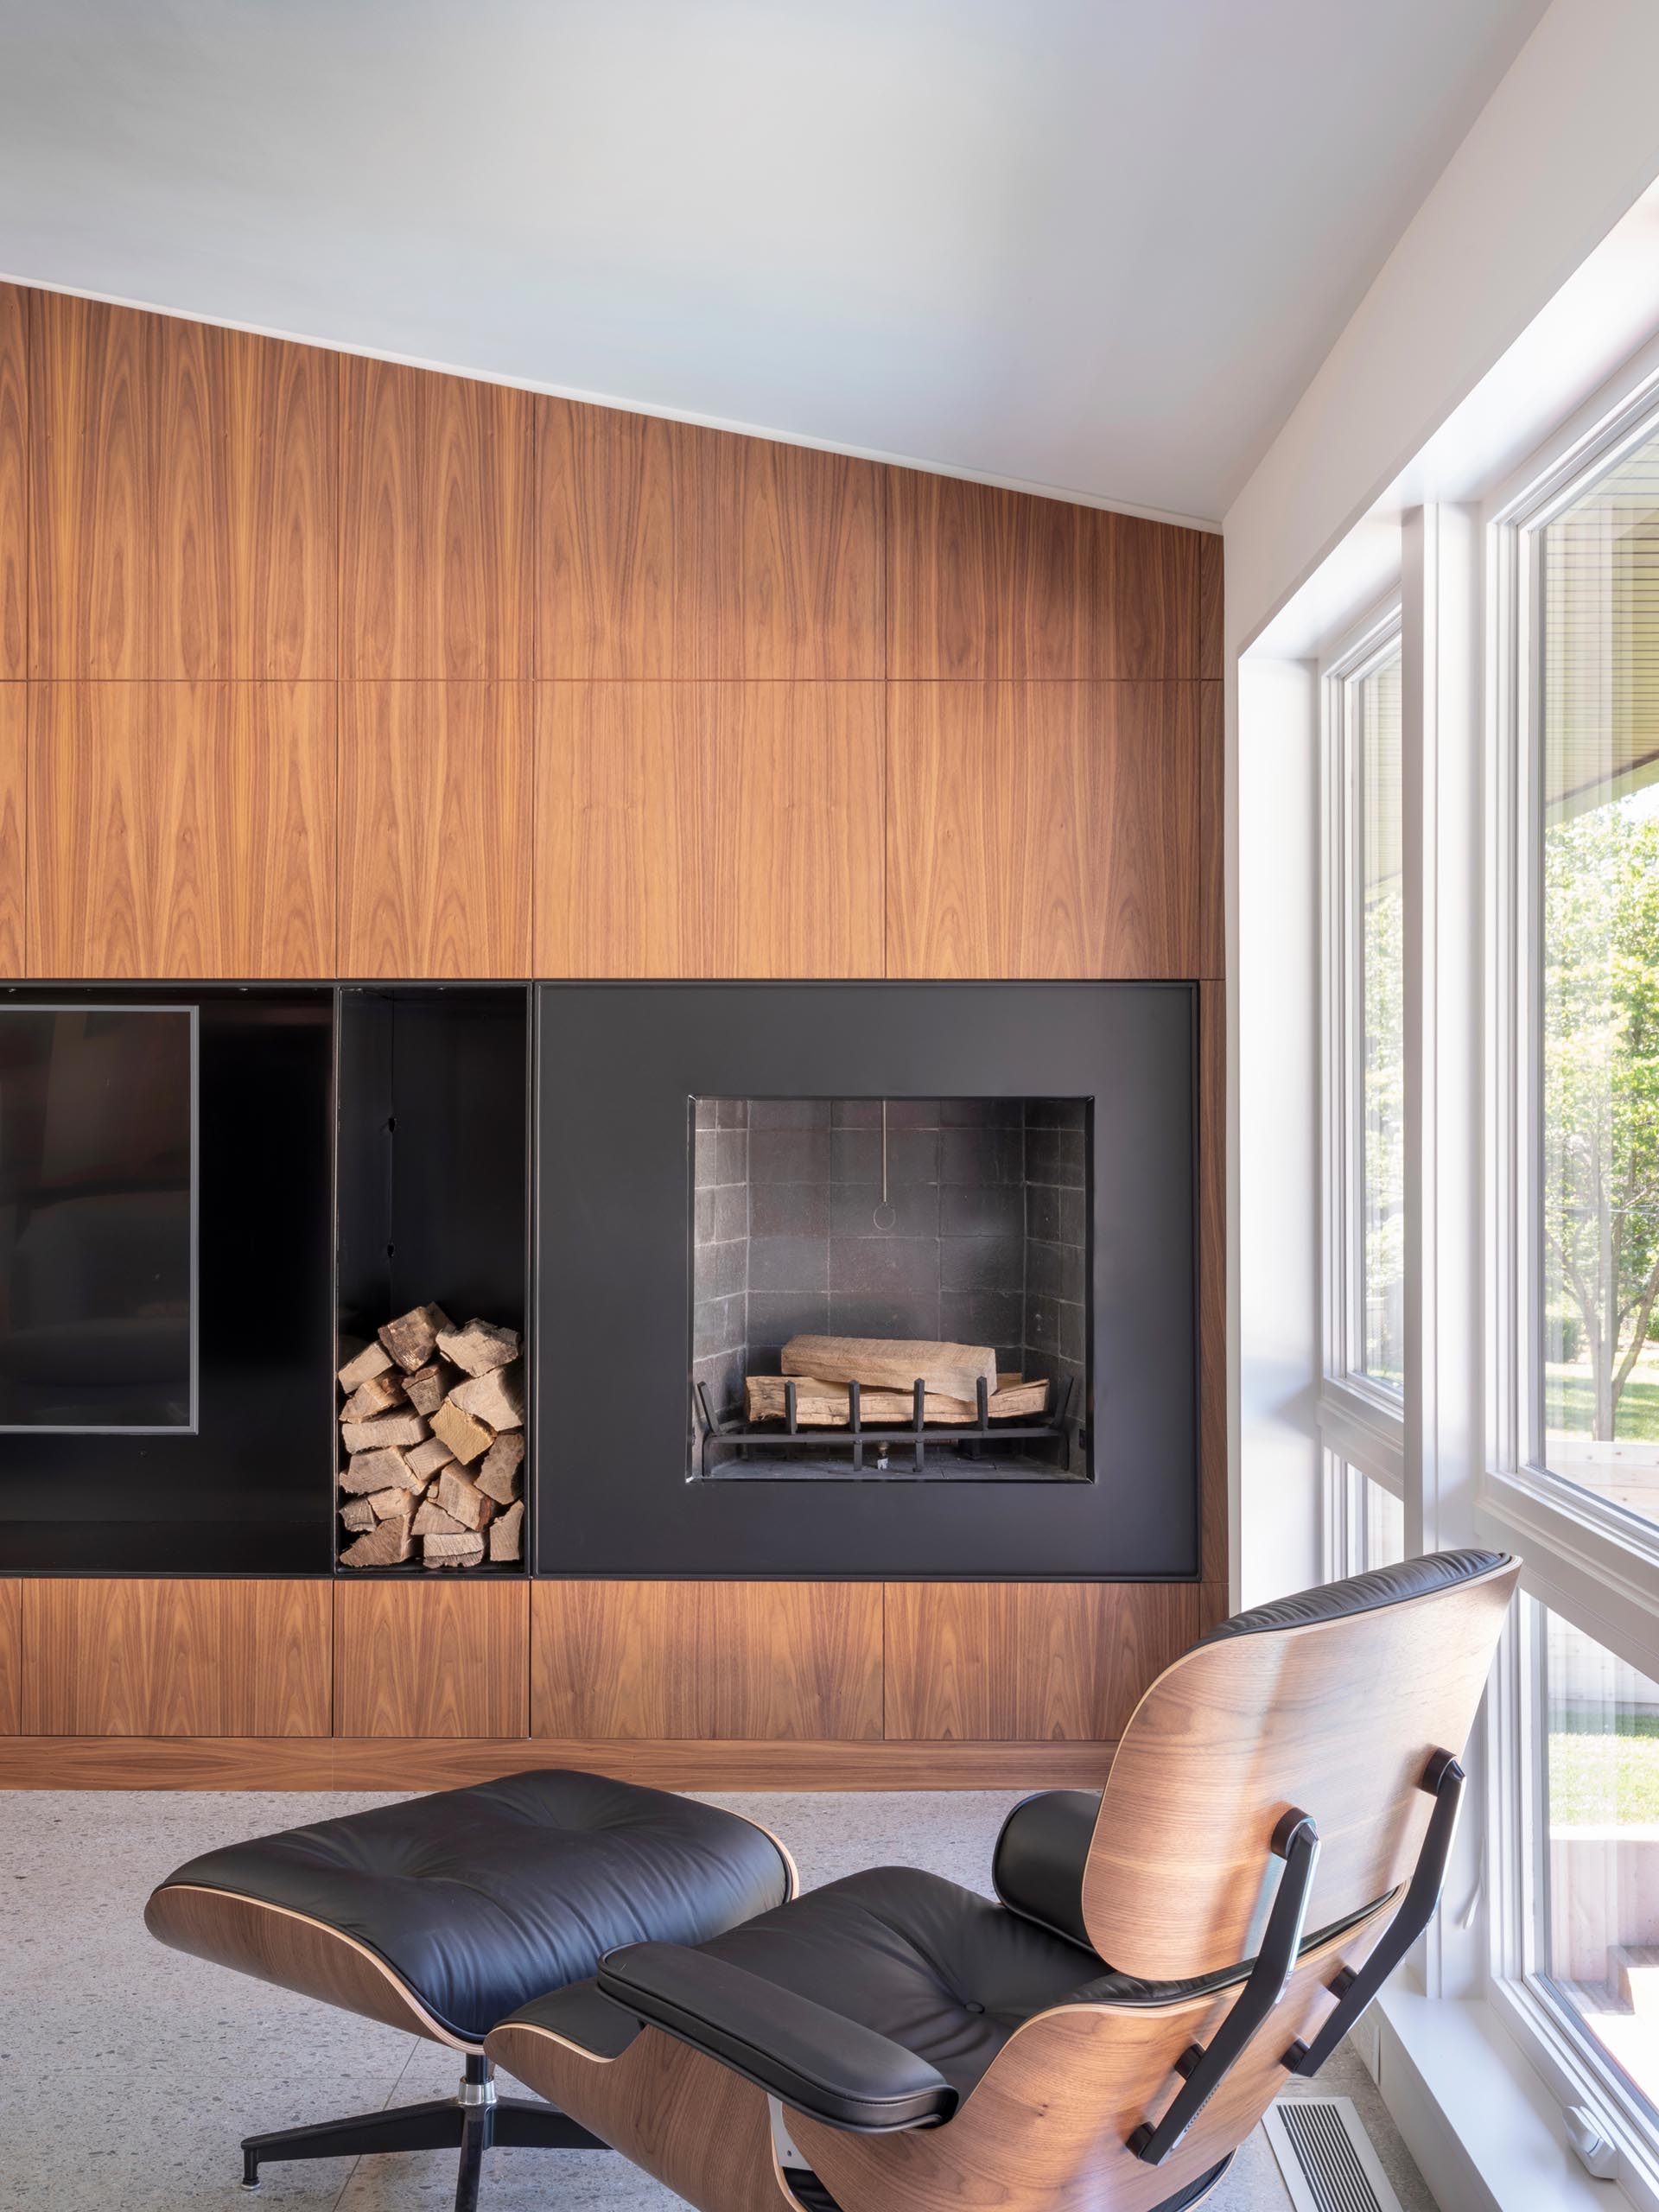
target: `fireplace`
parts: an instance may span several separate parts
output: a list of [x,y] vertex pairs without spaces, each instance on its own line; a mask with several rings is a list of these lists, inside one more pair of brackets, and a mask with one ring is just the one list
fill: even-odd
[[543,1572],[613,1574],[1187,1577],[1196,1573],[1195,990],[1190,984],[543,984],[537,1012],[537,1417]]

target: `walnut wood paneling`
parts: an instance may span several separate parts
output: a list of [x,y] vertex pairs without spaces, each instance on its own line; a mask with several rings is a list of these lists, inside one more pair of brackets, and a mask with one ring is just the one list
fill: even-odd
[[528,974],[531,946],[531,690],[520,683],[346,683],[340,686],[340,941],[342,973],[359,976],[505,976]]
[[888,686],[887,971],[892,976],[1183,977],[1200,972],[1199,688],[1196,683],[1044,683],[894,684]]
[[552,398],[537,402],[537,674],[549,678],[879,678],[884,672],[881,534],[884,471],[866,461]]
[[1198,686],[1198,864],[1199,916],[1197,975],[1205,979],[1220,979],[1226,974],[1225,838],[1225,765],[1223,687],[1208,680]]
[[879,1585],[851,1583],[699,1583],[539,1580],[532,1588],[532,1730],[537,1734],[584,1738],[851,1740],[879,1738],[882,1724],[882,1596]]
[[473,679],[525,677],[531,673],[531,402],[528,394],[505,387],[349,356],[342,363],[342,674],[367,678]]
[[330,1726],[332,1688],[329,1631],[333,1586],[323,1580],[280,1581],[109,1579],[37,1579],[23,1583],[23,1731],[48,1736],[237,1737],[315,1737]]
[[894,680],[1197,677],[1200,671],[1200,532],[931,474],[895,468],[888,483],[889,677]]
[[1203,678],[1220,681],[1224,677],[1224,538],[1217,533],[1205,533],[1201,538],[1199,551],[1199,646],[1198,673]]
[[1109,1740],[1117,1737],[1149,1681],[1195,1639],[1198,1619],[1197,1592],[1190,1584],[938,1583],[886,1585],[886,1732],[889,1738]]
[[20,287],[0,284],[0,682],[22,678],[29,673],[29,507],[27,295]]
[[335,1732],[340,1736],[521,1738],[528,1732],[529,1587],[524,1580],[443,1578],[342,1581],[336,1591],[334,1619]]
[[36,975],[126,977],[327,976],[334,971],[334,697],[333,687],[308,684],[73,683],[31,686],[29,897],[29,972]]
[[336,664],[338,525],[334,359],[321,352],[63,296],[34,293],[29,298],[33,669],[39,677],[136,680],[331,677]]
[[29,687],[18,682],[0,682],[0,978],[21,978],[27,971],[26,904],[27,900],[27,788]]
[[547,976],[849,976],[881,974],[883,750],[881,687],[866,683],[601,683],[537,686],[536,973]]
[[22,1582],[17,1579],[0,1579],[0,1736],[15,1735],[21,1726],[22,1667]]
[[1229,1575],[1229,1478],[1227,1387],[1226,1156],[1227,1014],[1225,985],[1220,982],[1201,984],[1198,995],[1198,1434],[1201,1487],[1201,1569],[1206,1586],[1220,1586],[1224,1599]]

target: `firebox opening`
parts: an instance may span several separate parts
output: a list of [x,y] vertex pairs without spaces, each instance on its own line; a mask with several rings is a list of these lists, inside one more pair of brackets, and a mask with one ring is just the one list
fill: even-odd
[[699,1098],[690,1100],[689,1141],[692,1194],[690,1479],[1079,1481],[1093,1475],[1088,1433],[1092,1128],[1091,1102],[1080,1098]]

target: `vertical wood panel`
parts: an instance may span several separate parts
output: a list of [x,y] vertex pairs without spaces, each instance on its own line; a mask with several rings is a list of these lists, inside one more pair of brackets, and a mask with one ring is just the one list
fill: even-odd
[[888,687],[887,971],[891,976],[1184,977],[1197,973],[1199,949],[1198,685],[1047,683],[893,684]]
[[1229,1433],[1227,1402],[1226,1161],[1227,1014],[1225,985],[1217,981],[1200,986],[1198,1050],[1198,1364],[1202,1573],[1206,1585],[1220,1585],[1224,1597],[1230,1573]]
[[702,684],[683,683],[545,684],[537,687],[536,973],[548,976],[846,976],[881,973],[883,753],[880,688],[873,684]]
[[531,672],[531,417],[530,396],[510,388],[349,356],[341,364],[342,633],[346,675],[370,678],[474,679],[525,677]]
[[1198,1594],[1191,1584],[911,1583],[886,1586],[886,1733],[891,1740],[1113,1740],[1118,1736],[1147,1683],[1197,1636]]
[[0,1735],[18,1733],[22,1724],[22,1582],[18,1578],[0,1579]]
[[27,295],[22,288],[0,283],[0,683],[22,679],[29,673],[29,499]]
[[528,974],[531,946],[531,694],[528,686],[509,683],[390,683],[340,686],[340,943],[343,973],[363,976],[511,976]]
[[26,918],[27,894],[27,776],[29,687],[19,682],[0,682],[0,978],[21,978],[28,972]]
[[537,402],[537,674],[550,678],[879,678],[885,663],[880,529],[884,472],[866,461],[552,398]]
[[318,350],[250,338],[207,325],[37,293],[30,304],[34,672],[41,677],[134,680],[330,677],[335,671],[338,578],[335,372],[332,358]]
[[1205,679],[1220,681],[1224,677],[1224,541],[1219,533],[1205,533],[1201,539],[1199,556],[1199,649],[1198,674]]
[[56,1735],[214,1736],[303,1736],[326,1733],[329,1724],[332,1680],[329,1630],[332,1586],[325,1580],[256,1581],[41,1578],[23,1583],[23,1732]]
[[532,1586],[531,1734],[573,1739],[689,1739],[708,1735],[709,1717],[701,1659],[704,1618],[703,1586],[695,1582],[537,1580]]
[[883,1732],[881,1586],[874,1583],[748,1582],[709,1584],[704,1645],[710,1702],[709,1733],[715,1738],[877,1738]]
[[1225,841],[1225,767],[1223,687],[1208,680],[1197,686],[1198,723],[1198,822],[1199,908],[1197,975],[1205,979],[1220,978],[1226,974]]
[[528,1733],[529,1586],[523,1579],[465,1580],[448,1577],[340,1582],[336,1587],[334,1621],[334,1734],[340,1736],[512,1737]]
[[143,977],[327,976],[335,969],[334,690],[310,684],[73,684],[32,686],[29,890],[31,974]]
[[888,481],[889,677],[894,680],[1195,677],[1199,672],[1201,532],[918,472],[894,468]]

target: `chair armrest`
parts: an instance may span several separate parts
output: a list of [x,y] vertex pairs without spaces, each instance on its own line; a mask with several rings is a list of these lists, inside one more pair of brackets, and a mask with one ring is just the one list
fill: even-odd
[[1087,1949],[1092,1949],[1082,1911],[1083,1876],[1101,1800],[1097,1791],[1051,1790],[1024,1800],[1008,1815],[999,1835],[993,1856],[993,1885],[999,1899],[1012,1911]]
[[957,2092],[929,2063],[880,2033],[725,1961],[689,1947],[646,1942],[613,1951],[601,1963],[598,1981],[601,1993],[648,2023],[702,2050],[785,2103],[831,2126],[861,2132],[887,2132],[917,2127],[948,2119],[957,2107]]

